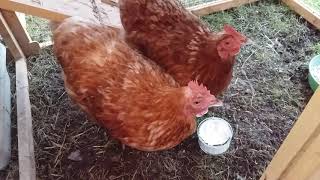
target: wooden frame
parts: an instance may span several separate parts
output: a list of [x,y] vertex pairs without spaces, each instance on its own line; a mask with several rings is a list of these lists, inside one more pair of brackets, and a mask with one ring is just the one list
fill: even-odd
[[303,17],[310,23],[312,24],[319,29],[320,29],[320,12],[317,12],[309,7],[304,3],[303,4],[302,0],[281,0],[293,10]]
[[[21,47],[21,48],[26,56],[29,56],[37,53],[40,51],[40,47],[38,42],[34,41],[32,41],[24,26],[24,23],[21,23],[21,18],[20,19],[18,14],[18,13],[10,11],[5,10],[1,10],[3,16],[15,37]],[[20,14],[20,17],[22,17],[24,18],[24,14]]]
[[[40,0],[36,1],[32,0],[6,0],[0,3],[0,34],[4,37],[5,42],[16,61],[16,83],[17,105],[18,140],[19,170],[20,179],[29,180],[36,180],[36,175],[32,125],[31,106],[29,96],[27,70],[25,54],[27,56],[37,53],[40,47],[38,43],[31,41],[16,12],[19,12],[41,17],[54,21],[61,21],[66,18],[72,16],[82,16],[108,25],[117,28],[122,28],[119,12],[116,0],[94,0],[95,4],[90,5],[87,0],[74,0],[78,3],[73,3],[69,4],[62,0],[50,1],[52,0]],[[246,2],[252,2],[257,0],[225,0],[227,3],[222,2],[217,4],[208,4],[205,6],[192,9],[190,10],[197,15],[202,15],[220,10],[222,10],[240,5]]]
[[260,180],[315,180],[320,179],[320,111],[320,89],[319,87],[313,96],[302,113],[287,137],[279,149],[271,162],[264,173]]
[[[97,20],[103,23],[118,29],[122,28],[118,6],[118,0],[94,0],[95,4],[85,0],[75,0],[71,1],[61,0],[52,1],[48,0],[6,0],[0,3],[0,8],[3,9],[2,13],[13,33],[21,48],[26,56],[29,56],[38,52],[42,46],[36,42],[32,42],[30,38],[23,27],[22,27],[16,12],[24,13],[44,18],[53,21],[61,21],[66,18],[72,16],[80,16],[94,20]],[[187,8],[196,15],[201,16],[215,12],[239,6],[247,3],[251,3],[258,0],[220,0],[212,2]],[[50,42],[48,43],[44,43],[43,45],[51,44]]]
[[191,7],[187,8],[194,14],[200,16],[202,16],[210,14],[214,12],[222,11],[228,9],[240,6],[245,4],[252,3],[257,1],[259,0],[217,0],[219,1],[214,1],[198,5]]
[[19,173],[20,179],[31,180],[36,180],[35,160],[34,155],[33,134],[32,123],[31,108],[29,96],[29,90],[27,69],[26,60],[25,56],[20,46],[4,17],[0,10],[0,32],[4,40],[16,61],[15,60],[16,74],[16,84],[17,106],[17,114],[18,144],[19,166]]
[[48,0],[37,0],[39,1],[31,0],[6,0],[0,4],[0,8],[5,9],[10,11],[19,12],[36,16],[44,18],[49,20],[56,21],[61,21],[66,18],[72,16],[78,16],[96,21],[100,21],[111,26],[121,28],[121,22],[118,8],[105,3],[102,3],[101,0],[94,0],[93,3],[88,0],[74,0],[70,1],[62,0],[54,0],[56,1]]
[[[39,49],[39,44],[32,42],[29,37],[20,21],[16,11],[48,19],[54,21],[61,21],[66,18],[72,16],[81,16],[104,23],[116,28],[121,28],[119,13],[116,0],[95,0],[93,6],[88,5],[89,0],[73,0],[77,2],[68,4],[65,0],[58,0],[54,1],[48,0],[4,0],[0,5],[0,32],[4,39],[9,49],[16,61],[16,82],[18,125],[19,166],[19,176],[27,180],[35,180],[36,176],[32,130],[32,121],[28,87],[28,82],[26,60],[25,55],[30,55],[36,53]],[[318,90],[312,98],[288,136],[261,178],[261,180],[290,179],[315,179],[320,177],[320,161],[317,155],[320,144],[320,116],[318,108],[320,107],[320,90]],[[219,0],[214,2],[204,4],[187,8],[193,13],[200,16],[250,3],[258,0]],[[282,1],[305,18],[311,23],[320,28],[319,14],[315,13],[298,0],[284,0]]]

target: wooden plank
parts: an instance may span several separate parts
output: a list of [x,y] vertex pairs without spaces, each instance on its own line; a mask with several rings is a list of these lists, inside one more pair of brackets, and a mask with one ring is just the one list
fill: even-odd
[[24,57],[23,51],[22,51],[11,30],[10,29],[10,28],[2,14],[1,10],[0,12],[0,33],[5,43],[9,49],[14,58],[17,59]]
[[16,71],[16,82],[17,116],[18,144],[19,168],[19,173],[20,179],[29,180],[35,180],[36,178],[35,162],[34,155],[33,134],[32,123],[31,108],[29,96],[28,83],[28,78],[26,60],[24,55],[17,41],[14,37],[10,29],[1,12],[0,13],[0,32],[6,43],[13,55],[16,61],[15,63]]
[[[312,157],[311,161],[317,159],[317,164],[319,159],[319,155],[314,153],[317,151],[314,147],[315,146],[319,147],[318,144],[320,132],[320,119],[319,121],[320,113],[319,109],[320,105],[320,89],[318,89],[313,96],[302,113],[287,137],[279,149],[271,162],[264,173],[260,180],[269,180],[286,179],[290,174],[290,178],[299,177],[297,174],[301,172],[294,167],[301,167],[305,165],[302,163],[312,163],[314,162],[304,161],[306,157],[310,158],[310,153]],[[307,173],[309,173],[309,170],[314,170],[313,167],[308,167],[310,168]],[[300,165],[296,165],[297,162]]]
[[73,16],[78,16],[96,21],[100,21],[103,20],[103,23],[119,28],[122,27],[118,8],[109,5],[100,1],[102,0],[91,0],[93,1],[85,0],[54,0],[56,1],[48,0],[7,0],[0,3],[0,8],[13,11],[16,11],[40,17],[59,22],[68,17]]
[[24,15],[20,15],[20,17],[21,18],[19,18],[16,12],[5,10],[1,10],[2,14],[15,37],[16,41],[17,40],[25,55],[28,56],[33,55],[39,53],[40,49],[39,43],[31,40],[31,39],[25,28],[20,21],[20,19],[24,19]]
[[50,9],[51,8],[42,7],[38,4],[34,2],[30,2],[30,3],[20,1],[16,2],[17,1],[12,1],[8,0],[8,1],[1,2],[0,7],[0,8],[8,10],[20,12],[36,16],[44,18],[55,21],[61,21],[67,17],[69,17],[70,16],[66,13],[68,12],[60,12]]
[[219,1],[214,1],[202,4],[187,8],[189,10],[194,14],[200,16],[202,16],[210,14],[214,12],[222,11],[228,9],[240,6],[246,4],[255,2],[258,0],[217,0]]
[[309,180],[318,180],[320,176],[320,167],[318,167],[316,171],[307,179]]
[[[300,152],[299,157],[298,157],[292,162],[290,167],[285,171],[281,178],[283,179],[292,180],[304,180],[311,178],[315,171],[316,172],[320,167],[320,159],[319,155],[320,151],[320,127],[316,137],[312,137],[312,139],[309,139],[310,143],[304,147],[303,148]],[[320,179],[320,176],[318,176],[318,179]]]
[[4,169],[8,164],[10,159],[11,153],[11,116],[10,118],[11,112],[11,102],[10,81],[9,76],[6,67],[6,49],[4,45],[0,43],[0,170]]
[[290,7],[290,8],[296,12],[304,18],[310,23],[312,24],[319,29],[320,29],[320,13],[318,12],[317,12],[309,7],[301,1],[297,0],[281,0],[286,4]]
[[[194,14],[200,16],[202,16],[207,15],[211,13],[220,11],[228,9],[235,7],[237,7],[241,5],[258,1],[259,0],[217,0],[219,1],[214,1],[186,8],[189,10]],[[102,2],[113,6],[117,6],[118,8],[118,0],[101,0]]]
[[32,121],[31,108],[29,96],[29,90],[27,69],[26,58],[21,58],[16,61],[15,65],[16,71],[16,84],[17,106],[17,121],[18,127],[17,125],[18,132],[19,164],[19,175],[20,179],[27,180],[36,180],[36,170],[34,154],[33,134]]
[[26,21],[25,14],[23,13],[16,12],[16,14],[18,18],[20,23],[25,30],[27,28],[26,24],[27,26]]

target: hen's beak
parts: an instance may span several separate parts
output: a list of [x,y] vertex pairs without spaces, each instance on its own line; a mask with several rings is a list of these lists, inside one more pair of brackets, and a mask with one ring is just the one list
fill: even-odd
[[247,37],[246,45],[250,45],[254,44],[254,41],[248,38]]
[[223,102],[222,101],[218,99],[215,99],[210,103],[209,108],[212,107],[219,107],[223,106]]

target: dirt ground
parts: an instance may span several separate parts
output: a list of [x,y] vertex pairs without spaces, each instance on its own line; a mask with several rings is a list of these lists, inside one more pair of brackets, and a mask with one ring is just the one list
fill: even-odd
[[[286,7],[276,1],[248,5],[228,11],[216,13],[203,18],[213,29],[217,30],[225,23],[230,23],[252,40],[242,50],[237,59],[237,63],[234,69],[234,77],[230,87],[223,97],[225,105],[210,112],[205,116],[215,116],[223,118],[230,122],[234,131],[234,137],[229,151],[222,156],[212,156],[204,154],[199,148],[196,135],[194,135],[175,148],[167,151],[151,153],[134,150],[128,147],[123,149],[119,143],[108,136],[108,132],[91,122],[70,100],[64,90],[60,67],[56,63],[50,47],[45,49],[38,55],[28,59],[29,74],[35,144],[37,172],[39,179],[47,180],[54,179],[82,179],[86,180],[111,179],[232,179],[245,180],[258,179],[288,133],[297,118],[310,98],[312,94],[307,81],[307,63],[314,54],[314,49],[319,46],[320,38],[320,33],[300,17],[296,15]],[[12,161],[7,170],[0,172],[0,179],[18,179],[16,125],[16,107],[13,105],[13,144]],[[48,33],[46,24],[38,19],[29,17],[28,22],[28,29],[35,40],[46,41]],[[80,149],[82,161],[75,162],[68,159],[70,153]],[[14,67],[10,62],[9,67],[13,85],[15,80]],[[13,101],[16,99],[13,86]]]

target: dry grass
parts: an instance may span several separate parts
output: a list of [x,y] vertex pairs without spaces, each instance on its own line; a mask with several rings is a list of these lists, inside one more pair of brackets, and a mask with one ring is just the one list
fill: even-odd
[[[226,154],[219,156],[210,156],[205,154],[199,149],[196,135],[191,137],[174,149],[162,152],[148,153],[127,148],[123,150],[118,142],[109,138],[107,131],[90,122],[87,118],[70,100],[64,90],[60,67],[56,64],[55,59],[50,48],[44,49],[40,55],[29,58],[28,64],[30,75],[30,91],[34,124],[34,131],[38,178],[44,179],[171,179],[258,179],[269,161],[270,161],[310,97],[311,92],[306,79],[307,75],[307,63],[313,54],[314,45],[320,40],[319,31],[314,30],[303,20],[281,5],[273,3],[262,2],[255,5],[248,5],[228,11],[217,13],[203,18],[215,29],[219,29],[225,22],[233,25],[251,39],[251,43],[244,47],[237,59],[233,82],[223,98],[225,103],[224,107],[208,114],[224,118],[232,124],[235,134],[230,150]],[[6,172],[0,173],[0,178],[17,179],[17,167],[16,138],[15,141],[12,162]],[[68,161],[68,155],[75,150],[80,150],[83,160],[79,162]],[[13,67],[10,66],[12,77],[14,81]]]

